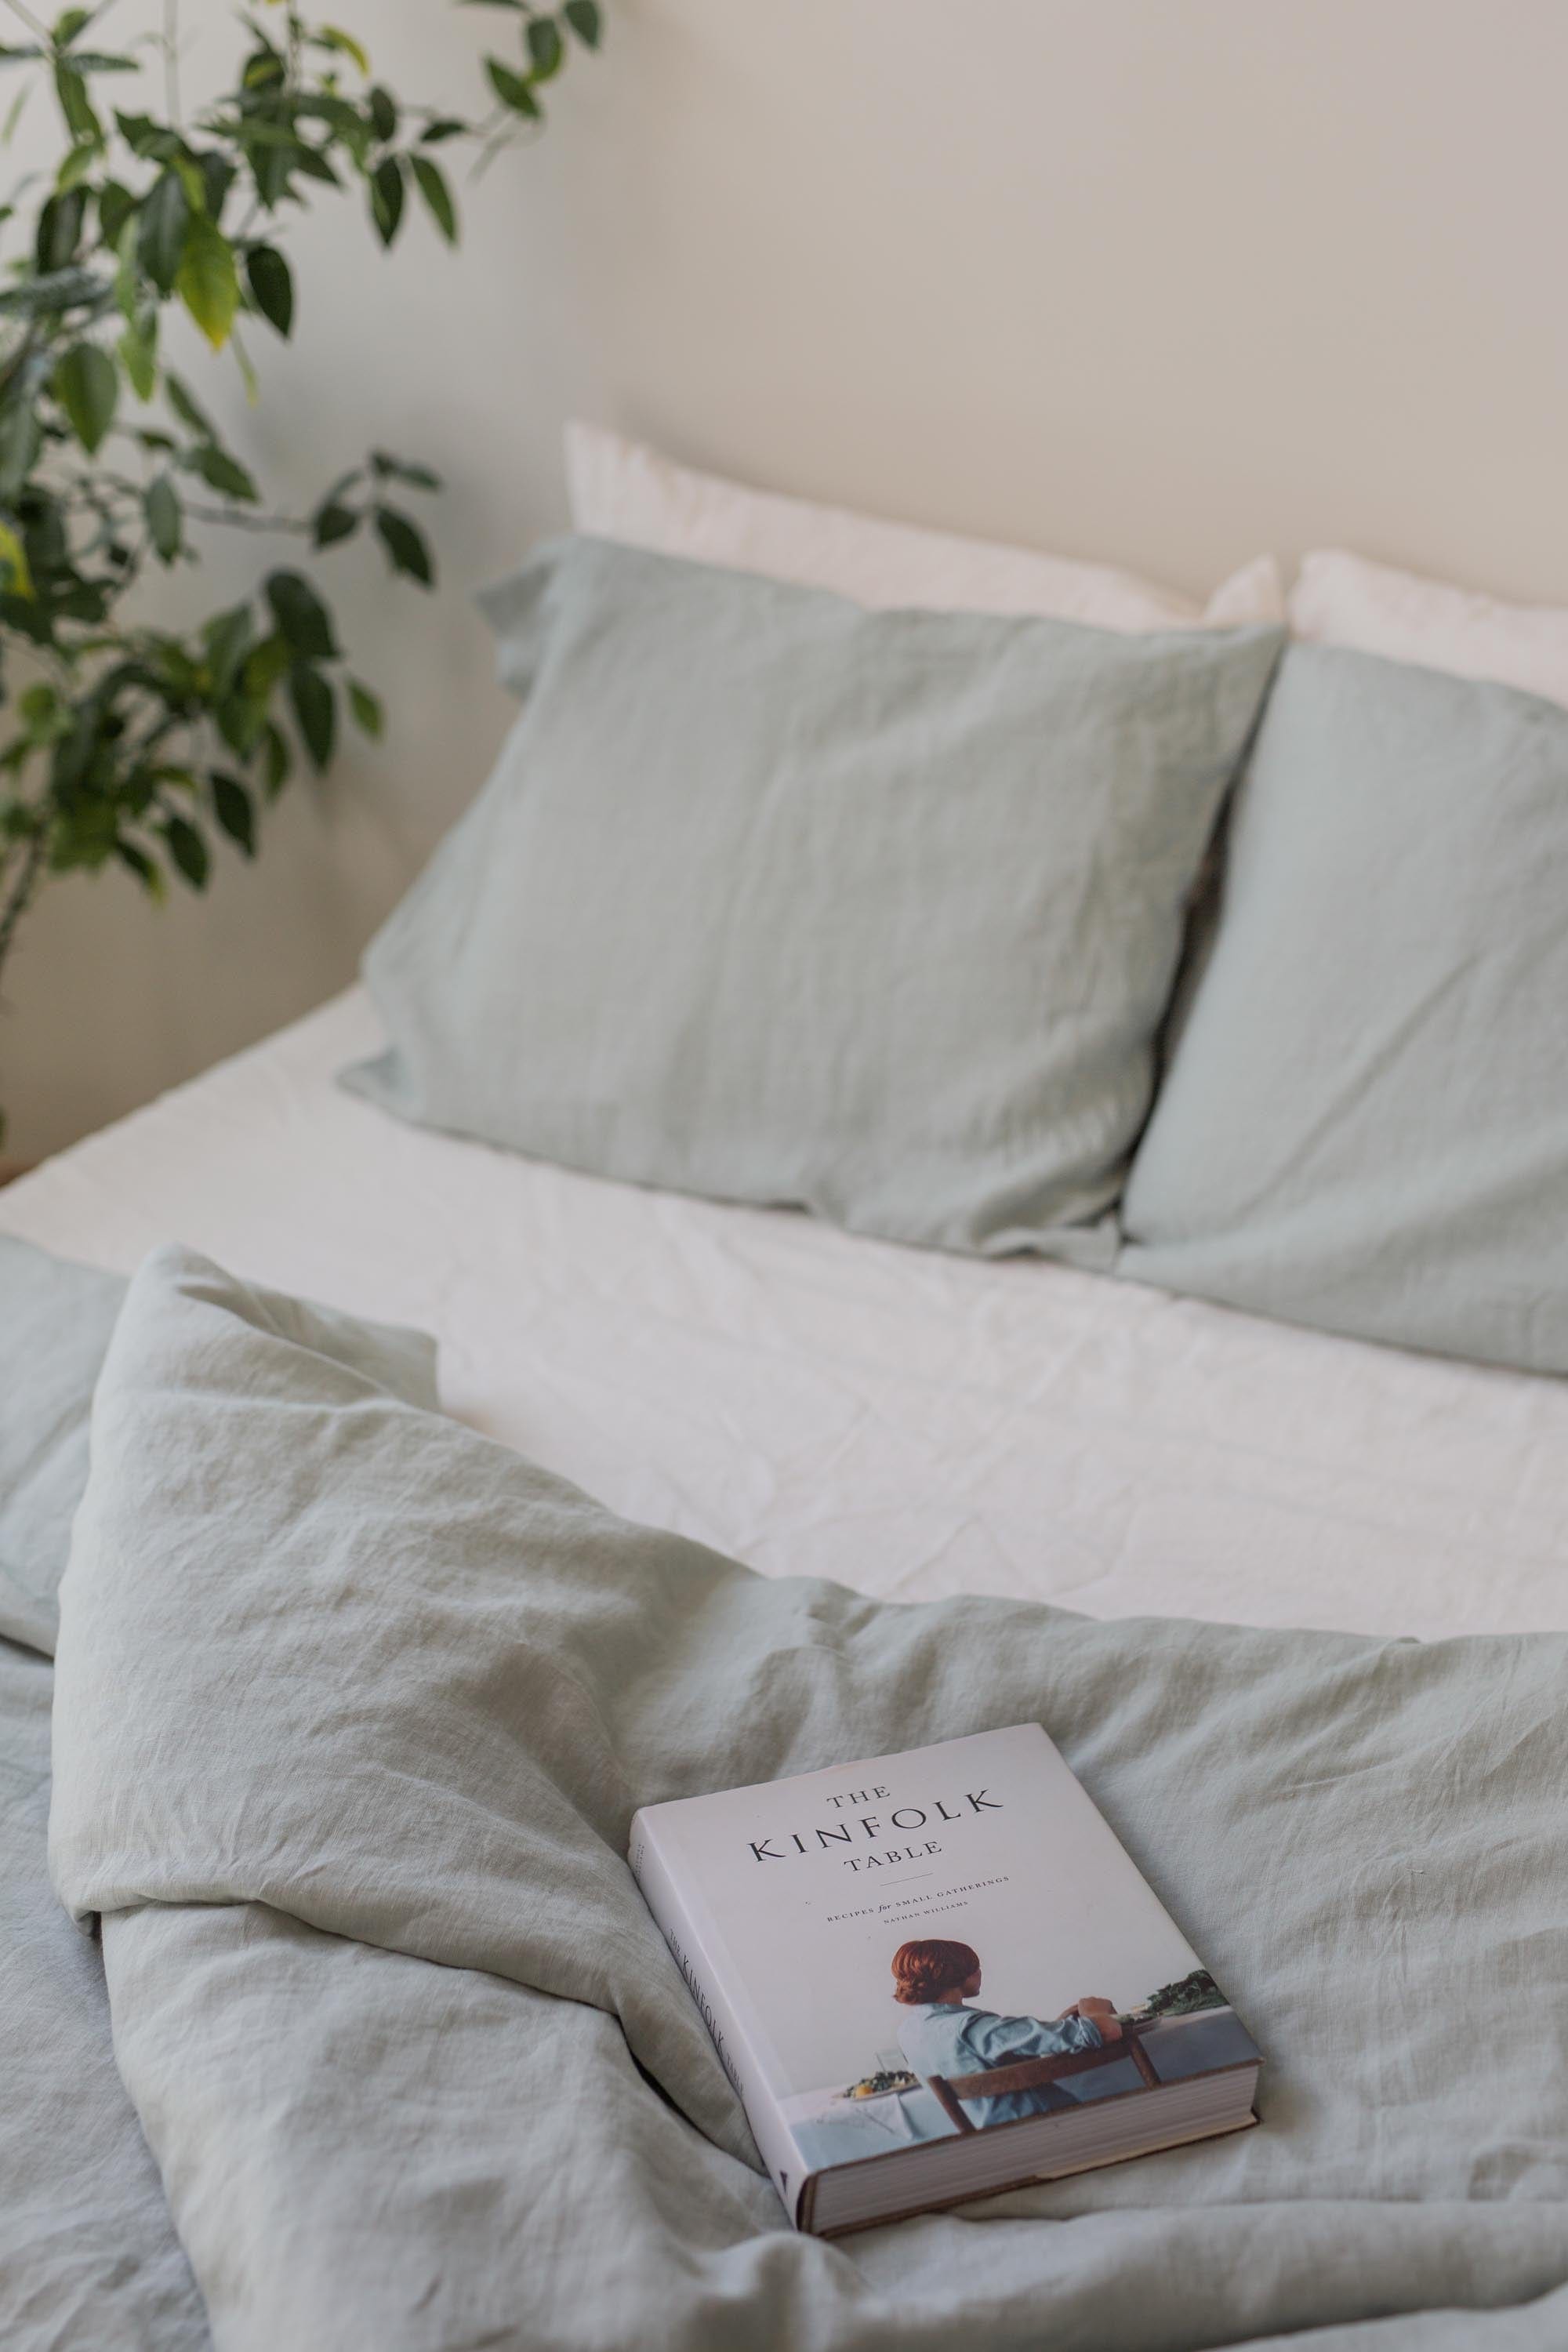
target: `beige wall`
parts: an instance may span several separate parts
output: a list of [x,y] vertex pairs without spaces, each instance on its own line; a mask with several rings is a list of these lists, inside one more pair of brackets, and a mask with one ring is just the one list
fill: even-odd
[[[368,439],[429,456],[449,478],[436,520],[444,590],[431,604],[349,551],[332,562],[358,663],[391,703],[389,744],[281,808],[258,868],[226,867],[214,898],[158,917],[117,883],[61,885],[32,922],[0,1033],[0,1095],[14,1109],[16,1149],[47,1150],[303,1009],[348,977],[363,936],[481,775],[508,716],[465,593],[561,520],[558,424],[574,407],[659,440],[678,454],[780,487],[1127,563],[1196,588],[1251,552],[1336,542],[1515,595],[1568,602],[1568,5],[1562,0],[611,0],[608,54],[572,78],[546,139],[466,194],[468,236],[455,265],[421,224],[389,261],[327,211],[300,240],[306,322],[260,410],[234,428],[275,479],[301,495]],[[392,80],[454,99],[502,16],[421,0],[341,0]]]

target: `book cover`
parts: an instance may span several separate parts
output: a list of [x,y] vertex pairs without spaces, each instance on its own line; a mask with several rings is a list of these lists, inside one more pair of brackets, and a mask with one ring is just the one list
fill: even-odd
[[631,1864],[702,2011],[790,2216],[801,2227],[842,2227],[1205,2136],[1251,2121],[1258,2053],[1242,2023],[1042,1728],[1028,1724],[769,1783],[645,1808],[633,1825]]

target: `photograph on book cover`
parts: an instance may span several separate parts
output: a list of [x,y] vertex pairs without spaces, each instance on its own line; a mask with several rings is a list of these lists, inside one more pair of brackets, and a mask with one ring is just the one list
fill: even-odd
[[729,1982],[742,1988],[742,2029],[809,2171],[1226,2070],[1257,2060],[1257,2048],[1225,1997],[1052,1744],[1029,1725],[941,1746],[853,1771],[830,1771],[702,1800],[675,1829],[680,1873],[705,1938],[723,1949]]

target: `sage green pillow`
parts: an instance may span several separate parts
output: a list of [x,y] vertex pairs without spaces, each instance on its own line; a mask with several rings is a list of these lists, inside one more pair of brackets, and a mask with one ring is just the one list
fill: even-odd
[[607,1176],[745,1202],[798,1205],[858,1232],[966,1251],[1041,1248],[1109,1264],[1110,1207],[1151,1094],[1152,1049],[1179,955],[1184,902],[1278,656],[1275,630],[1129,636],[1052,620],[867,610],[830,593],[581,538],[552,547],[489,598],[506,678],[527,700],[490,782],[368,951],[365,972],[391,1034],[385,1055],[346,1074],[350,1086],[407,1118]]
[[1568,1372],[1568,710],[1524,693],[1342,650],[1295,645],[1285,654],[1233,819],[1219,933],[1131,1171],[1123,1208],[1122,1273],[1257,1311],[1345,1333],[1539,1370]]

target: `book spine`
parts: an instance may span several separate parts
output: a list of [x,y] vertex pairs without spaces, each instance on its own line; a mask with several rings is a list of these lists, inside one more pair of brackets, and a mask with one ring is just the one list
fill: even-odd
[[697,2006],[726,2075],[742,2102],[756,2144],[793,2226],[796,2226],[806,2175],[788,2125],[780,2113],[723,1979],[722,1969],[681,1897],[675,1876],[657,1838],[640,1814],[634,1820],[628,1860],[638,1886]]

